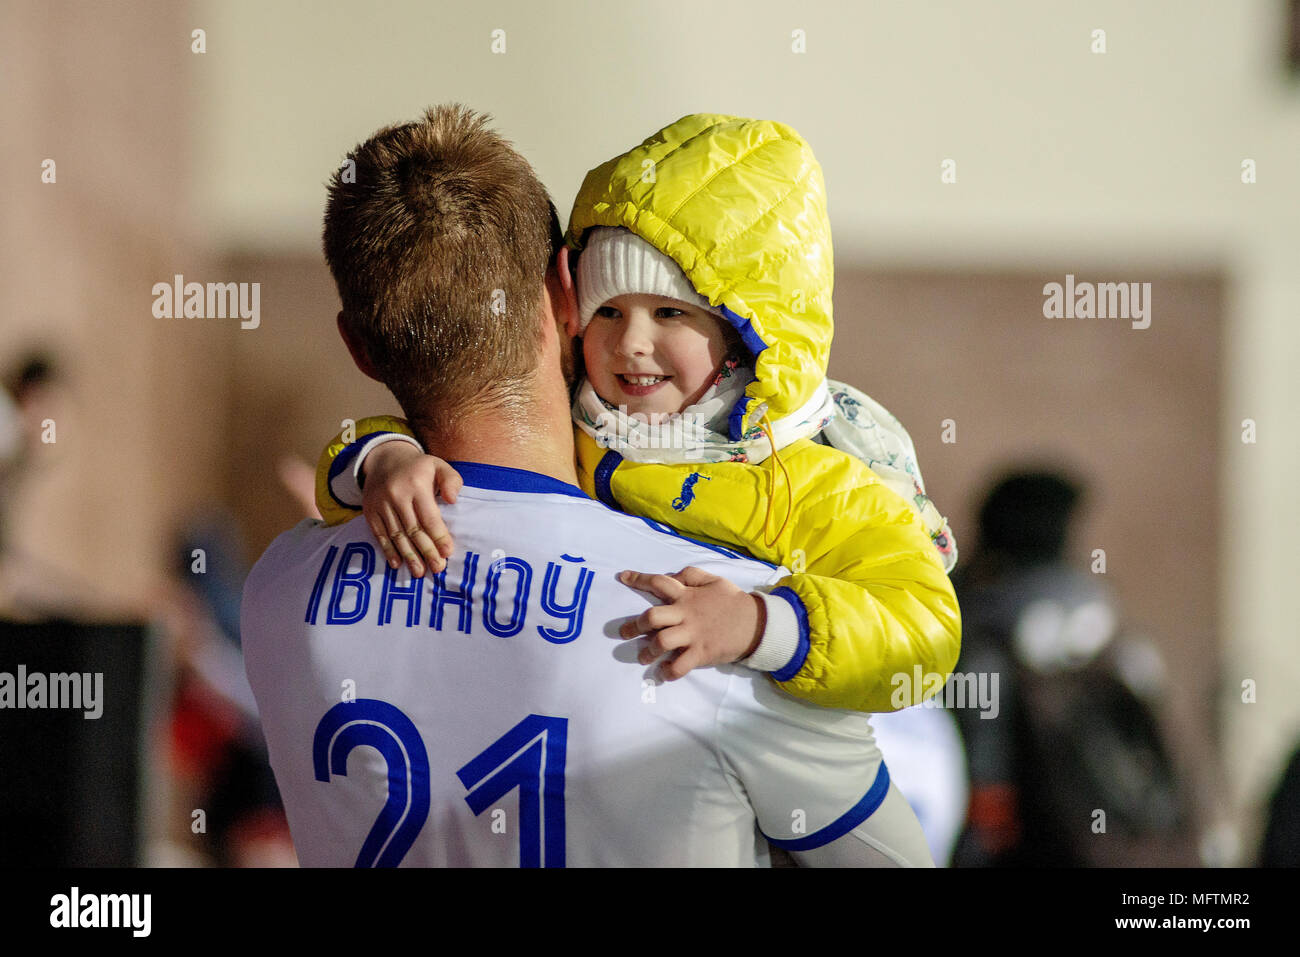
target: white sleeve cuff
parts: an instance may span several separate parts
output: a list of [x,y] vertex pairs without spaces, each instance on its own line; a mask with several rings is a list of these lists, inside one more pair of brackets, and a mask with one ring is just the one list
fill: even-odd
[[394,441],[403,441],[413,445],[423,453],[423,447],[415,438],[399,433],[386,432],[366,438],[358,450],[351,467],[345,468],[330,481],[330,490],[335,499],[347,506],[360,508],[363,501],[361,484],[362,468],[365,459],[374,449],[387,442]]
[[797,616],[791,604],[782,598],[758,592],[766,607],[766,625],[758,646],[752,655],[736,663],[763,672],[776,672],[788,665],[798,649],[800,631]]

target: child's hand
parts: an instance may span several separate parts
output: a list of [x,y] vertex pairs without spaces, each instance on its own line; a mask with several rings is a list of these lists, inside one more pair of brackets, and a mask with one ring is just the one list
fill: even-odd
[[669,652],[676,652],[675,656],[661,665],[661,672],[667,680],[677,680],[695,668],[730,663],[749,656],[757,647],[766,626],[766,607],[758,595],[745,592],[729,581],[694,567],[688,567],[673,575],[659,575],[628,571],[619,574],[622,583],[658,596],[665,604],[653,606],[637,618],[619,627],[623,639],[647,635],[651,639],[638,655],[641,664],[649,664]]
[[396,570],[404,558],[413,577],[423,577],[426,566],[436,573],[446,567],[446,560],[452,553],[454,542],[442,519],[435,501],[435,490],[448,502],[454,503],[463,483],[459,475],[442,459],[422,453],[408,442],[388,442],[374,449],[364,460],[363,513],[390,566]]

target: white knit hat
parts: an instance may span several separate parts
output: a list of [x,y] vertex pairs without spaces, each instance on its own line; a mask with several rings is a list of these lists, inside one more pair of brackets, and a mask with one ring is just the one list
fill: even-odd
[[597,309],[616,296],[631,294],[656,295],[687,302],[723,319],[721,308],[711,306],[708,300],[699,294],[675,261],[629,230],[619,227],[596,227],[590,231],[584,248],[578,258],[577,291],[580,327],[583,332]]

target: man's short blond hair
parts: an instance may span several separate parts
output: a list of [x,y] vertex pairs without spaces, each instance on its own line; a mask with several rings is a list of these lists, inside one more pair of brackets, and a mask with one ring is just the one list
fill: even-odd
[[429,109],[421,121],[383,128],[349,154],[349,161],[331,179],[324,224],[323,248],[342,301],[344,323],[415,426],[444,435],[467,403],[483,408],[508,403],[536,368],[540,327],[537,320],[547,267],[563,240],[554,206],[529,163],[488,125],[490,117],[454,103]]

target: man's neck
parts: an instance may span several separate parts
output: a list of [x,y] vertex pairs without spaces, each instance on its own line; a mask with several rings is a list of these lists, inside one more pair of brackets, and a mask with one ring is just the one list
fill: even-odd
[[448,461],[466,461],[525,470],[548,476],[573,485],[577,485],[572,421],[568,397],[556,375],[556,387],[543,390],[550,394],[530,397],[522,406],[531,411],[531,415],[492,411],[467,415],[458,420],[454,434],[442,436],[421,434],[419,438],[431,451]]

